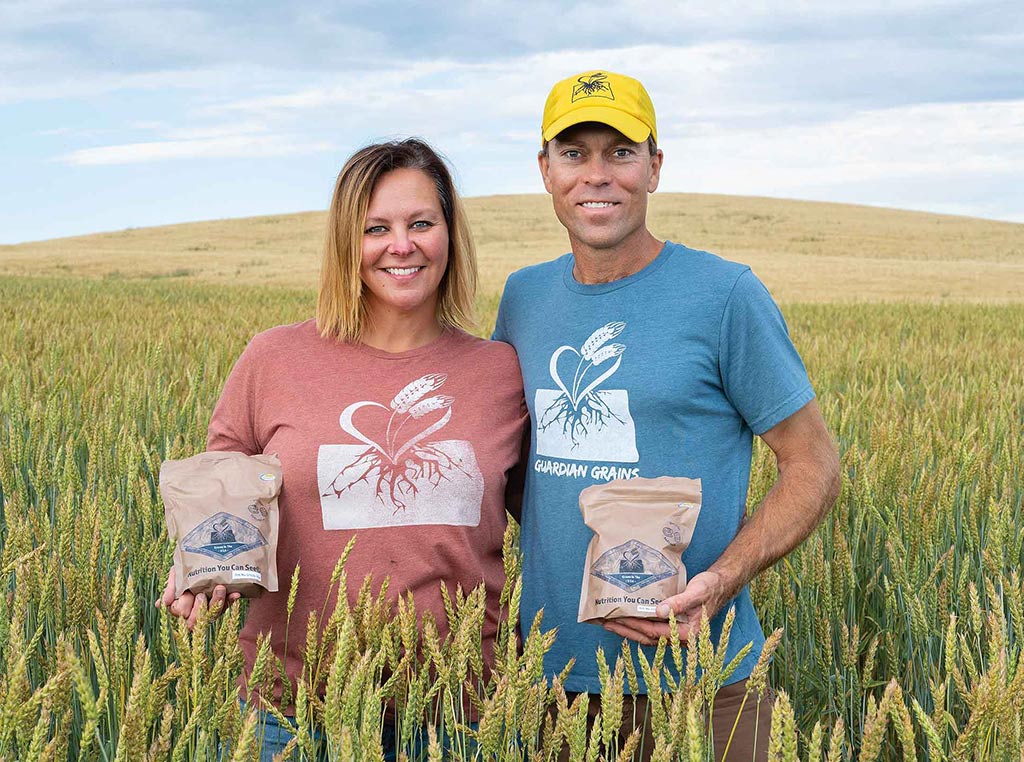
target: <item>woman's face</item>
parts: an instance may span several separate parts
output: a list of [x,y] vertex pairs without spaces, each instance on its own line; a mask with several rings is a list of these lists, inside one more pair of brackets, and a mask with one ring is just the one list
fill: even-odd
[[439,285],[447,267],[449,238],[435,183],[423,171],[412,169],[395,169],[379,178],[371,196],[363,229],[361,275],[368,312],[379,327],[381,320],[415,317],[434,319]]

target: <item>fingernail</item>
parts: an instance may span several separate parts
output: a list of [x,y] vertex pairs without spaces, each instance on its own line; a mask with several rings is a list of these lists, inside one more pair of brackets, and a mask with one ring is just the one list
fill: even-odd
[[663,618],[667,618],[670,612],[669,607],[664,604],[659,604],[657,608],[656,612],[658,616]]

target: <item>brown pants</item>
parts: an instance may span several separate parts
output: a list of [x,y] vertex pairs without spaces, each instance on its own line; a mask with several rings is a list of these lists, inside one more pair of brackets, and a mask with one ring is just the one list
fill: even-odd
[[[721,688],[715,696],[711,721],[716,762],[766,762],[774,696],[770,691],[758,703],[756,694],[752,694],[744,700],[747,680],[742,680]],[[638,724],[643,723],[643,736],[639,752],[634,757],[634,762],[645,762],[650,759],[655,744],[650,723],[646,721],[648,714],[648,701],[646,695],[628,696],[624,697],[623,722],[619,732],[620,749],[634,729],[634,715]],[[601,695],[590,695],[588,711],[588,730],[592,731],[594,722],[601,707]],[[558,758],[562,762],[570,760],[568,747],[564,746]],[[568,693],[570,705],[578,694]],[[728,758],[724,756],[728,744]]]

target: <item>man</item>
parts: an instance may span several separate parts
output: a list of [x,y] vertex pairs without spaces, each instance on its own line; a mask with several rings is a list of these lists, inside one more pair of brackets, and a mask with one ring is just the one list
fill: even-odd
[[[577,661],[565,684],[568,691],[598,694],[600,687],[594,655],[600,645],[613,659],[625,637],[648,649],[669,632],[665,617],[674,610],[683,639],[695,632],[705,609],[716,641],[729,606],[737,611],[726,660],[750,642],[752,648],[716,699],[713,723],[717,754],[720,758],[764,639],[747,587],[751,579],[802,542],[825,515],[839,492],[838,458],[803,365],[776,304],[748,267],[656,238],[646,226],[647,197],[657,189],[662,162],[653,104],[639,81],[606,71],[590,71],[556,83],[545,105],[539,168],[557,216],[568,232],[572,253],[513,274],[507,281],[494,336],[516,346],[533,424],[522,517],[523,587],[521,621],[529,623],[543,607],[545,628],[558,627],[557,639],[544,664],[551,678],[575,655]],[[610,619],[603,627],[576,623],[589,531],[583,523],[577,500],[583,487],[612,479],[664,475],[701,479],[702,508],[691,545],[682,557],[690,579],[683,592],[657,605],[659,619]],[[778,480],[748,520],[745,512],[753,434],[762,437],[777,457]],[[758,724],[757,759],[766,757],[769,714],[752,699],[745,704],[728,758],[750,760],[755,750],[753,728]]]

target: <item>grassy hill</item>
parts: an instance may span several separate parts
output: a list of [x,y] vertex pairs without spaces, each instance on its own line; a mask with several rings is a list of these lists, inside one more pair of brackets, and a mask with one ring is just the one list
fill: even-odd
[[[1024,224],[850,205],[750,197],[665,193],[652,196],[650,226],[656,235],[750,264],[781,301],[827,302],[835,301],[1024,302]],[[0,275],[67,275],[100,278],[172,278],[204,282],[315,287],[325,212],[302,213],[171,225],[4,246],[0,246]],[[561,254],[569,248],[566,236],[555,218],[547,195],[475,197],[467,202],[480,257],[483,292],[498,292],[510,270]]]

